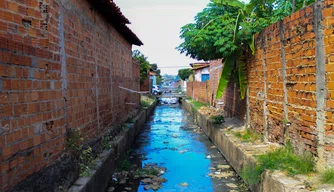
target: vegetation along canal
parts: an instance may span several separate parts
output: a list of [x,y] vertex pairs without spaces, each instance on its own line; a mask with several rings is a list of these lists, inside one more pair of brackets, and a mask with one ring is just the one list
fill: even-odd
[[189,191],[193,192],[200,191],[206,192],[213,191],[219,192],[238,191],[248,191],[247,189],[231,167],[213,144],[194,122],[192,116],[178,105],[159,105],[151,117],[134,143],[129,153],[129,160],[122,161],[118,171],[114,174],[113,179],[106,191],[151,191],[155,190],[162,191]]

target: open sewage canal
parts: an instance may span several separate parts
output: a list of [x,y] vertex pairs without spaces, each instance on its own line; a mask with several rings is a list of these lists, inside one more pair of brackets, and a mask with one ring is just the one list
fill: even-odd
[[128,160],[122,161],[118,171],[113,175],[113,179],[106,191],[108,192],[139,191],[164,191],[173,192],[186,191],[195,192],[200,191],[207,192],[214,191],[218,192],[241,191],[248,191],[245,186],[225,159],[214,145],[195,123],[192,116],[178,105],[158,105],[153,115],[145,125],[140,134],[136,139],[131,149],[128,154]]

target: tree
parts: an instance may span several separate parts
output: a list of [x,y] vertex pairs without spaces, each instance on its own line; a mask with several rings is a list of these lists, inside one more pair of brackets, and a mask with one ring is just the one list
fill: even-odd
[[147,57],[146,57],[138,50],[134,50],[132,54],[133,58],[134,58],[139,61],[140,65],[140,81],[141,83],[147,79],[148,77],[148,72],[150,68],[150,65],[148,61],[147,62]]
[[260,31],[269,25],[279,20],[292,13],[295,8],[300,8],[315,1],[313,0],[251,0],[250,3],[246,4],[238,0],[213,0],[214,2],[209,4],[206,8],[195,17],[195,23],[188,24],[181,28],[181,33],[180,38],[185,41],[176,48],[181,52],[195,59],[202,60],[212,60],[224,58],[224,65],[216,95],[216,99],[221,97],[229,81],[234,76],[239,87],[241,100],[245,98],[247,83],[247,69],[244,55],[244,51],[249,47],[254,54],[254,34]]
[[185,81],[187,79],[188,79],[191,74],[193,74],[193,71],[190,69],[186,69],[188,68],[184,69],[180,69],[178,72],[178,75],[181,79]]

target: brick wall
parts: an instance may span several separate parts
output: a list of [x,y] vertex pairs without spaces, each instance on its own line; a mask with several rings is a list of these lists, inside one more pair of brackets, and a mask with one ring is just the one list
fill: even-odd
[[[251,128],[263,134],[268,141],[281,143],[290,140],[300,154],[305,150],[309,150],[315,155],[317,162],[319,168],[329,165],[334,165],[334,149],[333,145],[334,141],[332,125],[333,121],[332,113],[333,109],[331,93],[331,65],[333,51],[331,38],[333,38],[333,6],[331,1],[319,2],[301,10],[268,27],[256,36],[255,44],[256,50],[256,54],[248,57],[248,79],[249,83],[248,102],[249,117],[248,122]],[[290,122],[291,126],[286,126],[286,122]]]
[[[241,101],[239,91],[232,78],[227,87],[221,100],[213,100],[211,104],[216,106],[218,101],[223,102],[225,116],[238,118],[246,122],[250,128],[264,135],[265,139],[272,142],[285,143],[290,140],[300,154],[309,149],[316,158],[318,169],[334,165],[334,119],[333,115],[334,97],[334,85],[333,28],[334,19],[333,15],[333,1],[320,1],[301,10],[268,27],[255,36],[255,43],[256,51],[255,55],[248,54],[247,60],[248,72],[248,88],[247,99]],[[210,61],[210,80],[211,94],[215,96],[222,69],[220,60]],[[192,83],[188,83],[187,94],[197,100],[207,101],[201,95],[202,88],[198,88],[198,86],[207,87],[203,84],[196,86]],[[291,125],[287,126],[288,121]]]
[[108,22],[97,12],[91,9],[88,3],[84,0],[63,1],[59,0],[39,0],[25,1],[3,0],[0,3],[0,146],[0,191],[6,191],[34,173],[51,164],[62,155],[65,146],[66,130],[78,128],[84,133],[85,141],[102,136],[106,128],[127,118],[128,114],[135,112],[139,105],[139,96],[120,89],[118,85],[139,91],[139,65],[132,62],[131,51],[132,45]]
[[195,82],[187,82],[187,95],[193,98],[194,100],[206,103],[211,103],[212,101],[212,93],[210,81],[203,82],[199,82],[193,81]]
[[150,91],[150,89],[151,85],[149,84],[152,84],[150,79],[149,78],[148,76],[145,80],[142,80],[144,81],[140,83],[140,90],[143,91]]

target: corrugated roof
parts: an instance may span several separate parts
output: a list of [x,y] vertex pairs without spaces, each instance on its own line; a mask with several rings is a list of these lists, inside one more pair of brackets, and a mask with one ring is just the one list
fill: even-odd
[[130,24],[130,22],[123,14],[120,9],[113,1],[114,0],[87,0],[93,8],[103,15],[103,17],[111,23],[112,23],[118,32],[123,35],[125,39],[126,39],[131,43],[138,46],[143,45],[143,44],[140,39],[136,36],[134,32],[127,27],[126,24]]
[[192,63],[189,65],[193,68],[190,70],[195,70],[205,68],[210,66],[210,63],[206,62],[200,62],[196,63]]

